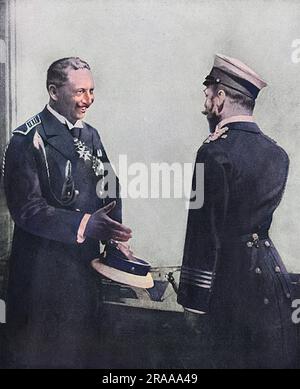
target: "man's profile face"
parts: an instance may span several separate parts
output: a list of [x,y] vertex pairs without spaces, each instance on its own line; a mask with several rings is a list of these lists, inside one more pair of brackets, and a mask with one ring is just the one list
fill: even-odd
[[78,120],[83,119],[87,110],[94,100],[94,83],[91,71],[85,68],[83,69],[69,69],[68,74],[68,81],[63,86],[56,88],[55,109],[68,120],[73,124]]
[[211,87],[208,87],[203,91],[205,96],[204,109],[202,112],[206,117],[209,123],[209,124],[211,131],[213,131],[220,120],[220,117],[218,105],[218,98],[217,96]]
[[210,87],[208,87],[203,91],[205,96],[204,106],[204,110],[201,112],[205,115],[206,115],[208,120],[209,120],[215,116],[217,111],[217,108],[215,99],[215,95]]

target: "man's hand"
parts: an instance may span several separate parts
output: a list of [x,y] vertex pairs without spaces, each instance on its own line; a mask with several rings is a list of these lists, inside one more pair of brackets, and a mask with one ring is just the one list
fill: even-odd
[[132,260],[134,259],[133,255],[133,251],[130,248],[129,244],[127,243],[122,242],[118,242],[118,248],[127,258]]
[[97,211],[91,215],[87,224],[84,232],[84,236],[94,239],[99,240],[107,240],[112,239],[125,242],[129,240],[132,236],[131,233],[131,229],[123,225],[112,219],[107,214],[115,207],[116,203],[115,200]]

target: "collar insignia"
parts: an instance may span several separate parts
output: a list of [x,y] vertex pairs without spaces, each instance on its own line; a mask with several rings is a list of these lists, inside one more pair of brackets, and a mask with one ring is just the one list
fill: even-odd
[[223,127],[219,129],[220,128],[216,127],[215,131],[208,136],[204,142],[205,143],[211,143],[209,142],[214,141],[220,138],[224,139],[227,138],[227,134],[225,133],[230,129],[227,127]]

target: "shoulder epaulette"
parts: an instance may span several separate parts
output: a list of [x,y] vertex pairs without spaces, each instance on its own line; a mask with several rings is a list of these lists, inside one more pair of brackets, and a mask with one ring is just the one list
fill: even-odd
[[23,134],[21,135],[26,135],[35,127],[42,122],[39,115],[35,115],[35,116],[31,118],[23,125],[19,127],[13,131],[13,134],[18,133]]

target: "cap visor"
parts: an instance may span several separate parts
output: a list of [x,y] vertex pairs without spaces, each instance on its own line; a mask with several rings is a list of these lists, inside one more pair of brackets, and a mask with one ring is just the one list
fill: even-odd
[[114,281],[128,285],[141,288],[153,288],[154,284],[152,276],[150,272],[145,276],[140,276],[128,273],[108,266],[104,264],[98,259],[94,259],[91,263],[92,267],[98,272],[108,278]]

